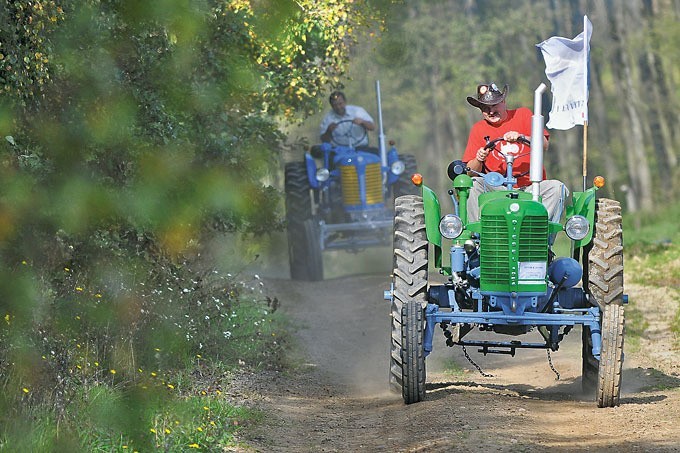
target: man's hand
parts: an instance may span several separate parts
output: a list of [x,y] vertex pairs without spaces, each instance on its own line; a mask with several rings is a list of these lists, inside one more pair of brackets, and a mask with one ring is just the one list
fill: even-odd
[[330,124],[329,124],[326,130],[320,137],[321,141],[324,142],[331,142],[332,140],[332,133],[337,127],[337,123],[332,123]]
[[490,151],[490,150],[486,149],[482,147],[477,150],[475,158],[472,159],[468,162],[466,164],[472,171],[467,174],[474,177],[478,174],[474,172],[482,172],[484,168],[483,163],[486,159]]
[[516,131],[509,131],[504,134],[503,139],[509,142],[515,142],[519,140],[521,138],[525,138],[523,135]]
[[490,150],[483,147],[482,147],[477,150],[477,152],[475,158],[480,163],[485,161],[490,151]]
[[375,128],[375,127],[374,123],[362,119],[357,117],[353,119],[353,124],[355,124],[361,126],[367,130],[372,132]]

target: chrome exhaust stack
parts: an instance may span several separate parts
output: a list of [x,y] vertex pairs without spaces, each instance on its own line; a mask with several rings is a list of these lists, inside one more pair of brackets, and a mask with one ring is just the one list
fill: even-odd
[[539,197],[540,189],[539,185],[542,180],[543,174],[543,152],[544,154],[543,142],[544,118],[542,114],[542,95],[546,88],[545,84],[541,83],[535,91],[534,96],[534,113],[532,117],[531,147],[530,166],[530,179],[532,183],[532,193],[534,201],[538,201]]

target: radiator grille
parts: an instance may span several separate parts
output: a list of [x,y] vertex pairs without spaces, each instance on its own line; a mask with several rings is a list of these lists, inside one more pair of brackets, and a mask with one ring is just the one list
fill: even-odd
[[346,205],[358,206],[356,205],[369,205],[378,204],[383,202],[382,184],[382,176],[380,163],[366,164],[365,171],[364,181],[365,187],[365,200],[361,200],[361,186],[360,175],[357,174],[357,167],[352,165],[343,166],[340,168],[343,198],[343,203]]
[[493,284],[507,284],[510,273],[508,228],[505,217],[501,216],[485,216],[482,221],[482,241],[480,245],[480,254],[481,276],[484,283]]
[[[516,219],[517,224],[503,216],[484,216],[482,220],[481,240],[480,247],[481,285],[485,290],[504,291],[515,291],[528,289],[520,287],[522,283],[519,276],[519,263],[542,262],[547,262],[548,256],[547,240],[548,236],[548,224],[546,216],[527,216],[523,218]],[[535,285],[537,281],[533,282],[529,283]]]

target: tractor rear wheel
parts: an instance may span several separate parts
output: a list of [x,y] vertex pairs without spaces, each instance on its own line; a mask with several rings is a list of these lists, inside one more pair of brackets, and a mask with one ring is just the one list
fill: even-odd
[[[602,336],[601,353],[598,369],[597,388],[596,394],[599,407],[613,407],[619,405],[623,356],[624,331],[623,284],[623,234],[620,202],[608,199],[596,199],[595,228],[592,246],[588,252],[588,268],[587,289],[601,310],[601,332]],[[586,367],[584,358],[584,372]]]
[[[405,359],[406,349],[402,333],[406,328],[402,314],[402,310],[409,301],[413,301],[423,308],[427,302],[428,262],[428,244],[425,228],[425,218],[422,197],[414,195],[407,195],[395,199],[393,254],[393,267],[391,317],[391,343],[389,381],[391,389],[402,394],[406,403],[417,402],[424,398],[425,367],[423,355],[422,373],[411,374],[406,369]],[[415,379],[416,385],[409,388],[410,379]],[[418,380],[422,380],[422,384],[418,386]],[[409,378],[409,383],[404,382]]]
[[304,226],[305,220],[312,218],[312,210],[310,188],[308,180],[306,167],[304,162],[290,162],[285,165],[285,200],[289,257],[290,271],[292,280],[308,280],[306,260],[307,253]]

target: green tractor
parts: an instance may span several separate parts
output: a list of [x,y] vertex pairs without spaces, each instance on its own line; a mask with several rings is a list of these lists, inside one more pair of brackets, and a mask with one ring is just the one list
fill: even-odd
[[[493,173],[482,175],[486,184],[507,189],[484,193],[479,198],[480,220],[468,222],[466,204],[473,182],[464,163],[453,161],[447,170],[454,187],[449,191],[454,213],[443,215],[437,195],[414,174],[414,183],[421,187],[423,194],[401,196],[395,200],[393,249],[394,263],[391,287],[384,295],[391,303],[390,385],[409,404],[424,400],[426,392],[426,358],[433,348],[434,331],[438,325],[448,346],[475,347],[485,355],[491,353],[514,355],[518,349],[529,348],[557,351],[560,343],[575,325],[582,326],[582,386],[585,392],[594,392],[599,408],[619,405],[624,339],[624,306],[627,302],[623,282],[623,246],[621,209],[619,201],[597,197],[597,190],[604,185],[604,178],[595,177],[594,186],[572,194],[571,204],[566,206],[565,224],[550,221],[538,193],[543,164],[541,98],[545,84],[536,89],[531,142],[531,179],[534,185],[531,193],[513,189],[512,159],[508,158],[507,175]],[[571,241],[570,256],[557,257],[553,249],[555,236],[563,231]],[[443,284],[430,281],[429,270],[433,266],[447,279]],[[523,335],[533,331],[538,332],[539,341],[528,342]],[[476,330],[484,332],[481,339],[469,339],[468,334]],[[448,264],[444,259],[444,250],[448,250]]]

